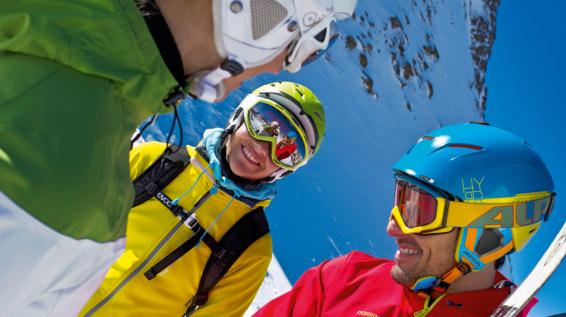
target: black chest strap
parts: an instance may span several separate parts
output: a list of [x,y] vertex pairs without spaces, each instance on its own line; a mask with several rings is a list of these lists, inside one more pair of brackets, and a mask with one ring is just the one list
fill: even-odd
[[222,278],[245,250],[256,241],[270,231],[266,216],[262,207],[248,213],[241,218],[226,232],[209,258],[203,272],[196,295],[192,299],[188,304],[185,316],[189,316],[208,301],[209,293],[213,288]]

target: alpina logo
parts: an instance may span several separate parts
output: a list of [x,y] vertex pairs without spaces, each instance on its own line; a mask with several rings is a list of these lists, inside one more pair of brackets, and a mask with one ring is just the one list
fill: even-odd
[[359,311],[355,314],[359,316],[372,317],[380,317],[379,315],[371,312],[363,311],[359,310],[361,311]]

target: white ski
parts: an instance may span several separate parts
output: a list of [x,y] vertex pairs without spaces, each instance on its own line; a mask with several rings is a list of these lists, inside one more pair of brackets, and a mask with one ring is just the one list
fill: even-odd
[[491,317],[512,317],[518,314],[532,298],[535,294],[544,284],[558,267],[562,261],[566,254],[566,222],[562,228],[535,267],[523,282],[494,312]]

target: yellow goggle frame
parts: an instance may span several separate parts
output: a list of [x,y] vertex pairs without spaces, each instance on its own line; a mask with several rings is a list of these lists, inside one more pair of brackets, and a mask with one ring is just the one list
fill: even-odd
[[[486,203],[476,203],[452,201],[446,198],[437,196],[431,193],[436,199],[437,203],[437,209],[435,219],[430,223],[426,225],[411,228],[406,225],[404,221],[398,206],[394,206],[391,213],[391,217],[396,221],[403,233],[408,234],[435,234],[449,232],[455,227],[496,228],[513,228],[529,226],[542,221],[546,221],[550,215],[554,201],[555,193],[545,192],[535,192],[537,193],[522,194],[509,198],[505,198],[485,199]],[[532,215],[528,215],[529,210],[532,210]],[[505,200],[509,202],[496,202]]]
[[[248,131],[253,138],[262,141],[268,142],[271,144],[270,149],[271,158],[274,164],[286,170],[293,171],[306,163],[310,156],[310,149],[308,141],[303,129],[300,123],[298,123],[294,116],[289,113],[285,108],[272,100],[254,96],[254,104],[244,108],[244,120]],[[301,139],[303,146],[305,152],[300,162],[292,166],[286,164],[282,162],[277,158],[276,153],[277,138],[272,136],[266,136],[257,134],[253,128],[249,118],[249,113],[254,106],[259,103],[266,104],[276,109],[280,114],[284,116],[296,131]]]

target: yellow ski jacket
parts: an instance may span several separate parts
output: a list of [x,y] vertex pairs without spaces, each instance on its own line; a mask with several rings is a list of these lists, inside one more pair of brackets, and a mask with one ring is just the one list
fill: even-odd
[[[184,255],[153,279],[149,281],[143,273],[193,235],[192,231],[175,217],[164,205],[155,199],[150,199],[131,209],[128,217],[126,251],[111,267],[102,284],[81,312],[80,316],[145,316],[160,317],[181,316],[185,313],[188,303],[196,293],[204,267],[211,253],[209,247],[203,242]],[[266,273],[272,252],[272,241],[268,233],[256,241],[242,254],[218,284],[209,292],[209,301],[191,316],[242,316],[252,301]],[[218,241],[242,216],[258,207],[267,207],[271,200],[260,201],[253,207],[220,189],[196,208],[196,215],[202,228],[208,228],[226,207],[228,208],[208,232]],[[212,174],[208,168],[208,162],[192,147],[187,147],[192,162],[162,191],[169,197],[177,198],[194,184],[193,189],[179,200],[179,205],[188,210],[192,209],[200,198],[211,189],[214,184]],[[166,146],[162,143],[152,142],[140,145],[130,152],[130,171],[132,179],[136,178],[152,164],[163,152]]]

